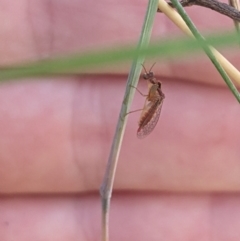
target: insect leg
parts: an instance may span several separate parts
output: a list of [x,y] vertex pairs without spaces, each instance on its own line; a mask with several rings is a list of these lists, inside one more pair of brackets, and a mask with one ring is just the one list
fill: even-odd
[[129,114],[140,111],[144,110],[142,109],[136,109],[138,110],[131,111],[125,114],[124,117],[121,117],[122,121],[123,119],[124,118]]
[[131,111],[127,113],[126,113],[124,117],[125,117],[129,114],[140,111],[144,110],[142,109],[136,109],[138,110]]
[[147,95],[143,94],[139,89],[132,85],[130,85],[130,87],[135,88],[138,92],[139,93],[143,96],[145,97],[149,95]]

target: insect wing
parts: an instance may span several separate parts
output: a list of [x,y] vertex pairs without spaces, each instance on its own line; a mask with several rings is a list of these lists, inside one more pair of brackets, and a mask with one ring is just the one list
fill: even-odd
[[[152,105],[156,104],[155,112],[153,114],[151,118],[146,125],[142,126],[140,126],[137,132],[137,137],[140,138],[140,139],[145,137],[152,132],[155,127],[157,123],[158,122],[162,107],[163,102],[163,98],[156,103],[152,102],[148,102],[146,110],[145,107],[142,113],[141,118],[145,118],[144,117],[149,114],[148,113],[151,109]],[[150,103],[151,105],[151,106],[149,105]]]

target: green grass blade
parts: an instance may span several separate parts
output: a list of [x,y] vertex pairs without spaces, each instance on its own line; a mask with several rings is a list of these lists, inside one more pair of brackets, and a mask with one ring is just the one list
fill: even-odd
[[181,16],[191,31],[194,36],[198,41],[204,50],[207,55],[210,59],[220,74],[231,91],[238,101],[240,104],[240,95],[237,89],[225,71],[217,60],[215,56],[203,37],[202,36],[195,26],[191,20],[188,16],[184,9],[178,1],[179,0],[171,0],[172,4],[174,5],[178,12]]
[[[184,37],[173,39],[168,39],[156,41],[150,45],[139,50],[132,45],[126,46],[120,46],[115,48],[98,50],[84,53],[77,53],[70,55],[47,60],[29,63],[19,66],[15,66],[6,69],[2,68],[0,72],[0,81],[12,79],[17,79],[21,78],[42,76],[66,73],[68,74],[75,73],[83,73],[86,71],[94,71],[94,68],[99,67],[105,67],[110,65],[117,64],[136,58],[136,56],[156,57],[159,59],[175,58],[198,53],[201,48],[195,40]],[[208,36],[207,39],[208,43],[217,47],[238,45],[238,37],[235,32],[225,32]]]

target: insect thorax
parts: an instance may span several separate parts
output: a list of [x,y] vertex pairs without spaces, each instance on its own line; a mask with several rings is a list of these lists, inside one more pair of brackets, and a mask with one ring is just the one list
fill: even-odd
[[149,91],[148,98],[149,101],[153,101],[154,102],[160,98],[159,91],[158,93],[159,85],[158,83],[154,84],[153,84],[150,89]]

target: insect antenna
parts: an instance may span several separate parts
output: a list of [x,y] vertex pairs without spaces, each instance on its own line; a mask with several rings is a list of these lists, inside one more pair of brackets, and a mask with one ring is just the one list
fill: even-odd
[[156,63],[156,61],[151,67],[149,71],[150,73],[152,69]]
[[147,71],[144,65],[145,64],[141,64],[144,69],[145,73],[146,74],[150,73],[152,69],[156,63],[156,61],[151,67],[149,71]]
[[141,64],[144,69],[146,75],[148,73],[144,65],[142,64]]

